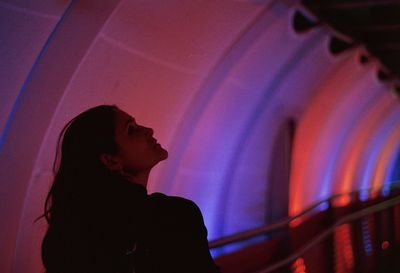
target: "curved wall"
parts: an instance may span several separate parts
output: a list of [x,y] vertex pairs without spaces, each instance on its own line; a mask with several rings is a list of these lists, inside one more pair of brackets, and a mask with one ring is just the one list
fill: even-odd
[[[169,151],[171,157],[155,168],[148,189],[193,199],[202,208],[210,240],[267,223],[267,214],[273,214],[271,200],[288,208],[287,214],[293,214],[330,195],[387,184],[397,156],[399,137],[398,101],[391,93],[390,85],[379,82],[375,75],[379,65],[372,57],[366,64],[359,64],[360,56],[367,53],[361,48],[353,48],[334,57],[328,50],[332,32],[324,25],[300,34],[293,31],[293,16],[300,7],[293,1],[105,1],[37,2],[21,1],[15,2],[0,1],[0,12],[7,14],[14,12],[21,17],[1,17],[0,37],[8,42],[0,45],[5,58],[0,67],[7,72],[0,80],[2,90],[7,90],[0,100],[2,129],[0,159],[4,163],[0,168],[0,214],[4,220],[0,237],[0,272],[37,272],[41,269],[40,244],[46,226],[43,221],[32,223],[41,213],[43,202],[52,178],[51,168],[58,134],[65,123],[81,111],[98,104],[115,104],[136,117],[139,123],[153,127],[157,138]],[[279,152],[276,146],[282,126],[289,120],[294,123],[294,140],[289,169],[270,180]],[[13,58],[18,48],[23,48],[20,58]],[[28,40],[34,44],[32,48],[24,46]]]

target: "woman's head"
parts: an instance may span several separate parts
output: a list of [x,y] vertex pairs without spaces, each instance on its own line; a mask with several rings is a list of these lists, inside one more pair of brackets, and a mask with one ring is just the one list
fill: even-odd
[[64,129],[59,141],[62,141],[58,172],[65,172],[65,171],[79,175],[85,174],[90,176],[95,175],[105,170],[120,174],[128,174],[132,175],[144,171],[149,170],[160,161],[167,158],[168,154],[160,145],[153,136],[153,130],[149,128],[137,124],[135,119],[115,106],[102,105],[90,109],[82,113],[69,122]]
[[[151,168],[160,161],[167,158],[168,154],[157,142],[153,137],[153,130],[137,124],[135,119],[115,106],[101,105],[83,112],[70,121],[64,128],[60,135],[59,146],[61,145],[55,163],[56,176],[46,201],[45,215],[49,217],[49,212],[53,210],[55,204],[72,203],[71,198],[82,196],[87,199],[101,191],[106,191],[107,187],[115,187],[112,181],[119,178],[124,178],[134,183],[145,184]],[[52,204],[50,209],[48,204],[50,200]],[[145,182],[140,180],[145,177]]]
[[[116,151],[104,151],[100,156],[101,161],[109,170],[126,175],[134,180],[136,176],[139,180],[146,176],[152,167],[162,160],[166,159],[168,155],[167,151],[161,147],[161,146],[153,136],[153,129],[140,125],[136,121],[132,116],[118,109],[117,108],[115,115],[114,137],[115,143],[117,147]],[[137,183],[141,183],[141,181],[137,181]]]
[[66,173],[80,175],[90,175],[91,172],[97,172],[105,167],[101,164],[100,155],[103,153],[117,153],[117,145],[115,141],[115,119],[118,108],[115,106],[102,105],[90,109],[80,114],[73,119],[66,125],[61,133],[59,140],[59,147],[61,143],[61,149],[57,156],[58,170],[54,170],[59,173]]

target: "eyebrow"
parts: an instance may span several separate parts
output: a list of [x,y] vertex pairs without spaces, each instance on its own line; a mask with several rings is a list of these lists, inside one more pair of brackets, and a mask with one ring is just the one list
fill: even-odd
[[132,122],[136,122],[137,121],[133,118],[129,118],[125,123],[125,127],[129,125],[128,124]]

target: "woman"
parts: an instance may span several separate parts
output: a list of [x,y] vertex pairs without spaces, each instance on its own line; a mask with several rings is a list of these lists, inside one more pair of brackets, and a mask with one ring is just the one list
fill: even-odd
[[90,109],[77,116],[66,125],[61,134],[59,144],[62,142],[55,178],[45,203],[45,216],[49,224],[48,229],[42,244],[42,258],[47,273],[79,273],[186,272],[219,272],[208,250],[207,233],[200,210],[193,202],[183,198],[166,196],[160,193],[147,194],[146,187],[150,171],[159,162],[167,158],[168,152],[153,138],[153,130],[137,124],[134,118],[114,106],[101,105]]

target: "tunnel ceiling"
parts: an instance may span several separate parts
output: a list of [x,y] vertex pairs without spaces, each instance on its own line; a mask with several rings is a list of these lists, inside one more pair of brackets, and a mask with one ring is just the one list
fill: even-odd
[[364,44],[367,49],[371,54],[379,59],[381,63],[386,69],[385,73],[381,73],[379,77],[400,79],[400,0],[303,0],[302,3],[306,7],[320,20],[320,23],[326,23],[339,32],[352,38],[356,44],[360,43]]

